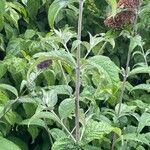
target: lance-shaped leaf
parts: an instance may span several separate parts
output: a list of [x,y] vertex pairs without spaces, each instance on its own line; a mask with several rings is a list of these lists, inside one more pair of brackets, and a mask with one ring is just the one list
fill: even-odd
[[52,148],[52,150],[77,150],[78,148],[73,141],[69,138],[61,138],[57,140],[56,140],[53,145]]
[[103,122],[98,122],[93,120],[89,120],[85,128],[85,131],[84,132],[82,141],[81,141],[83,144],[84,145],[92,141],[97,139],[98,140],[103,139],[106,134],[108,134],[113,131],[114,132],[118,134],[119,135],[121,135],[121,130],[118,128],[116,128],[107,123]]
[[0,145],[1,143],[0,148],[2,150],[9,150],[7,149],[12,150],[21,150],[21,148],[17,145],[11,141],[6,139],[7,138],[4,138],[0,136]]
[[2,89],[7,90],[11,92],[17,97],[18,97],[18,91],[16,90],[17,89],[12,86],[7,84],[0,84],[0,89]]
[[115,16],[117,11],[117,1],[115,0],[106,0],[106,1],[110,6],[112,10],[112,16]]
[[53,30],[54,28],[54,23],[57,16],[61,10],[63,8],[64,8],[69,4],[76,1],[77,0],[56,0],[50,5],[48,13],[48,19],[49,25]]
[[69,117],[71,117],[73,112],[74,112],[75,103],[74,99],[69,98],[71,99],[66,99],[61,102],[59,108],[59,114],[62,119]]
[[140,84],[134,87],[133,88],[131,91],[136,90],[143,90],[150,91],[150,84]]
[[108,59],[108,57],[99,55],[100,56],[95,56],[88,59],[85,64],[87,66],[85,66],[87,70],[90,69],[90,70],[95,68],[96,69],[97,69],[99,73],[104,75],[106,80],[107,80],[110,85],[112,85],[117,86],[120,80],[119,79],[119,68],[114,64],[115,63],[111,61],[109,57]]
[[150,67],[144,66],[142,67],[138,67],[130,71],[129,76],[141,73],[150,73]]
[[125,134],[121,136],[119,136],[121,137],[117,139],[116,142],[127,140],[125,141],[133,141],[141,143],[148,145],[150,145],[149,142],[144,135],[144,134],[130,133],[129,134]]
[[140,133],[145,126],[150,126],[150,113],[146,113],[146,112],[142,114],[139,120],[139,122],[137,132]]

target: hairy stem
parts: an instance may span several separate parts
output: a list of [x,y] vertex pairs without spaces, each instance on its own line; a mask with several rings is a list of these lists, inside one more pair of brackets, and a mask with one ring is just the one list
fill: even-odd
[[[80,58],[81,44],[79,44],[77,48],[77,54],[76,58],[77,60],[76,75],[76,93],[75,108],[75,124],[76,128],[75,133],[75,138],[77,142],[79,141],[80,137],[80,133],[79,118],[79,111],[80,107],[79,103],[80,99]],[[78,40],[81,41],[81,33],[82,23],[83,7],[83,0],[80,0],[79,3],[79,11],[78,26]]]

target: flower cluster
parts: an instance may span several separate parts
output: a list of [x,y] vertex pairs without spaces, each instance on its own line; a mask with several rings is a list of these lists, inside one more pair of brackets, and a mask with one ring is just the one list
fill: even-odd
[[118,13],[114,16],[108,16],[104,22],[105,25],[112,28],[116,29],[124,27],[126,25],[131,24],[135,21],[136,13],[137,9],[138,11],[139,4],[139,0],[119,0],[118,5],[117,3],[117,8],[120,10],[125,10]]

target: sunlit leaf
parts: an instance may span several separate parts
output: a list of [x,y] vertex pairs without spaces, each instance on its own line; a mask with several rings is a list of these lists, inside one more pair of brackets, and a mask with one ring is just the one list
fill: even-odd
[[150,91],[150,84],[140,84],[138,85],[133,87],[132,91],[135,90],[143,90]]
[[54,28],[54,23],[56,18],[61,10],[70,4],[74,2],[77,2],[77,0],[54,0],[56,1],[52,1],[54,2],[50,5],[48,13],[48,19],[49,25],[53,30]]
[[29,122],[31,126],[34,125],[32,126],[37,126],[45,128],[45,122],[41,119],[37,118],[39,119],[35,119],[31,121],[29,120],[31,119],[22,120],[24,121],[20,122],[20,125],[29,125]]
[[150,73],[150,67],[144,66],[143,67],[139,67],[135,68],[134,69],[130,71],[129,76],[142,73]]
[[0,84],[0,88],[6,90],[7,90],[11,92],[17,97],[18,97],[18,92],[15,87],[12,86],[7,84]]
[[12,150],[21,150],[21,148],[17,145],[11,141],[6,139],[7,138],[4,138],[0,136],[0,142],[1,144],[0,149],[3,150],[9,150],[7,149]]
[[73,99],[69,98],[71,99],[66,99],[61,102],[59,106],[59,114],[62,119],[69,117],[71,117],[73,112],[74,112],[75,104],[75,103],[74,99]]
[[50,133],[55,140],[57,140],[63,138],[67,138],[67,135],[61,130],[57,128],[54,128],[50,130]]
[[135,37],[131,37],[130,40],[129,51],[131,52],[138,46],[142,47],[142,41],[141,36],[137,35]]
[[110,85],[112,84],[117,85],[119,81],[119,69],[108,57],[99,55],[100,56],[95,56],[88,59],[87,62],[88,65],[87,68],[88,70],[88,67],[91,69],[93,68],[91,67],[96,68],[97,68],[100,74],[102,73],[110,84]]
[[110,6],[112,10],[112,15],[115,16],[117,11],[117,1],[115,0],[106,0],[106,1]]
[[146,113],[146,112],[142,114],[139,120],[139,122],[137,132],[140,133],[145,126],[150,126],[150,113]]
[[22,149],[20,150],[29,150],[27,143],[26,143],[20,138],[13,136],[9,136],[7,139],[11,141],[17,145]]
[[57,140],[56,140],[53,145],[52,148],[52,150],[77,150],[77,146],[75,146],[75,143],[69,138],[61,138]]
[[120,134],[121,132],[119,128],[115,128],[111,126],[111,125],[104,122],[98,122],[93,120],[89,120],[84,132],[82,141],[85,145],[86,144],[92,141],[98,139],[96,140],[100,140],[103,139],[106,134],[108,134],[113,131]]
[[138,142],[141,143],[148,145],[150,145],[148,140],[147,140],[143,134],[131,133],[127,134],[125,134],[120,137],[117,141],[117,142],[121,140],[132,141]]
[[67,0],[56,0],[50,5],[48,13],[48,18],[49,24],[52,29],[54,28],[54,23],[57,16],[61,9],[67,6],[68,2]]
[[58,100],[57,94],[55,90],[44,91],[43,89],[43,101],[47,106],[52,108],[53,107],[55,106]]

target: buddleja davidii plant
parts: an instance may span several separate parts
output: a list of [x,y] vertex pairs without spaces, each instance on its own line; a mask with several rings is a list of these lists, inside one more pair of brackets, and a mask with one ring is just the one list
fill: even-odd
[[[47,103],[48,109],[44,108],[40,109],[37,110],[35,114],[30,120],[29,124],[31,123],[34,118],[47,118],[54,120],[54,121],[59,123],[63,127],[65,131],[73,141],[73,143],[77,144],[75,147],[81,146],[83,147],[84,146],[91,141],[95,139],[101,139],[101,136],[108,134],[112,131],[119,133],[120,133],[120,130],[115,128],[108,125],[108,130],[101,130],[95,131],[93,127],[93,129],[95,133],[94,135],[88,135],[89,140],[86,139],[87,142],[82,142],[82,138],[86,137],[85,132],[83,131],[87,130],[87,134],[89,131],[85,128],[87,128],[87,124],[91,121],[88,120],[93,116],[89,117],[85,117],[86,113],[83,113],[82,112],[83,110],[80,112],[79,106],[80,90],[80,69],[80,44],[76,47],[78,47],[77,63],[76,64],[75,60],[67,47],[66,43],[68,42],[64,41],[66,38],[65,33],[63,37],[62,35],[63,35],[61,31],[54,30],[58,36],[58,40],[64,47],[66,51],[60,49],[58,50],[54,50],[49,52],[41,53],[36,54],[34,57],[40,57],[37,61],[29,70],[27,80],[28,78],[28,82],[30,82],[30,76],[34,67],[38,67],[40,70],[43,65],[43,63],[47,62],[49,58],[50,59],[52,60],[52,63],[56,61],[57,63],[61,63],[60,62],[65,64],[70,65],[71,68],[76,70],[76,97],[76,105],[74,105],[74,102],[72,98],[70,99],[63,100],[59,107],[59,116],[54,112],[53,108],[49,107],[49,104],[53,101],[49,100],[49,96],[46,96],[45,92],[43,93],[45,98],[43,99],[45,103],[46,102],[50,102],[48,103]],[[71,131],[64,125],[63,120],[64,119],[72,114],[72,109],[76,106],[75,116],[76,120],[75,126],[73,130]],[[70,148],[69,145],[74,149],[74,144],[70,143],[70,139],[64,139],[62,138],[55,142],[53,146],[53,149],[58,149],[58,146],[60,149],[64,145],[63,149]],[[81,41],[81,27],[83,3],[83,0],[80,5],[79,29],[78,34],[78,41]],[[115,66],[108,58],[104,57],[105,63],[102,67],[106,67],[107,63],[109,60],[108,64],[112,63]],[[98,126],[98,130],[99,126],[103,126],[103,123],[100,123],[96,121],[94,123]],[[96,67],[97,67],[96,63],[96,59],[98,61],[99,58],[93,58],[93,64],[94,62]],[[64,72],[62,67],[60,67],[64,76],[67,79]],[[80,129],[79,123],[80,121],[83,126],[84,127]],[[72,133],[75,129],[76,131],[75,138]],[[85,121],[82,121],[81,116],[81,114],[83,114],[83,117]],[[117,80],[118,82],[118,74],[115,72]],[[55,131],[60,132],[58,129],[53,131],[54,132]],[[39,61],[42,62],[38,66]],[[116,79],[111,79],[115,81],[116,83]],[[53,106],[56,104],[57,100],[56,98],[55,104]],[[80,134],[80,130],[82,130],[81,133],[81,137]],[[117,72],[119,71],[116,68]],[[45,109],[47,110],[45,113]],[[60,116],[61,118],[58,117]]]
[[[117,13],[113,16],[109,17],[105,20],[105,25],[107,25],[110,27],[115,28],[113,29],[121,28],[128,24],[133,24],[133,29],[131,32],[131,34],[128,34],[127,37],[128,38],[130,39],[129,51],[128,52],[126,65],[126,69],[122,71],[123,79],[119,98],[119,102],[116,114],[116,118],[114,121],[115,123],[119,122],[122,115],[122,111],[123,103],[122,105],[125,90],[127,78],[131,75],[133,70],[130,73],[129,64],[132,52],[136,47],[136,46],[140,46],[142,50],[143,48],[143,43],[141,42],[141,38],[139,35],[135,35],[137,34],[136,30],[136,26],[138,14],[140,3],[138,0],[132,1],[127,0],[127,1],[120,0],[117,5],[117,7],[122,9],[122,7],[128,10],[122,12]],[[134,135],[135,134],[131,135],[126,134],[121,137],[125,140],[133,140],[134,142]],[[146,139],[143,138],[143,141],[141,135],[139,135],[140,142],[149,145],[149,144]],[[113,150],[116,142],[116,136],[114,136],[113,139],[112,150]],[[137,70],[140,70],[140,68],[137,68]],[[132,139],[129,138],[133,137],[132,138]],[[119,137],[118,139],[120,139]],[[148,67],[147,68],[148,70]]]

